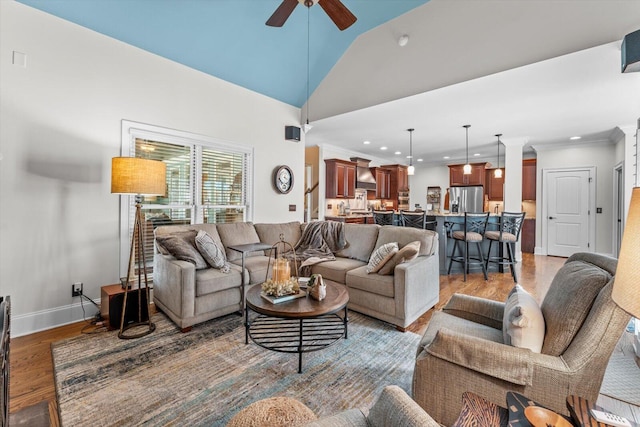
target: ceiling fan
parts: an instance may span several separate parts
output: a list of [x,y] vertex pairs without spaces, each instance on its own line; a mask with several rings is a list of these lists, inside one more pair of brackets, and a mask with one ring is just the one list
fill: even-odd
[[341,31],[344,30],[356,22],[357,18],[344,6],[340,0],[283,0],[281,4],[267,21],[265,25],[277,27],[282,27],[299,2],[309,8],[317,2]]

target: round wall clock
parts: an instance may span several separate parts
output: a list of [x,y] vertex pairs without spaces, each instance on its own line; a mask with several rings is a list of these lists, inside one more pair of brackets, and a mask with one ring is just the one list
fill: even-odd
[[294,182],[294,178],[292,170],[287,166],[281,166],[276,169],[274,175],[274,184],[277,191],[283,194],[287,194],[292,190]]

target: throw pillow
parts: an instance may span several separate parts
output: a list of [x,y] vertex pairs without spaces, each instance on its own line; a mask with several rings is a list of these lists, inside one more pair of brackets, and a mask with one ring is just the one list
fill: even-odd
[[219,270],[224,273],[229,273],[230,267],[226,259],[225,253],[205,230],[200,230],[195,238],[196,247],[206,261],[210,266]]
[[540,353],[543,345],[545,333],[545,321],[540,308],[535,299],[518,284],[512,290],[509,295],[505,305],[503,321],[503,336],[505,344],[521,348],[527,348],[536,353]]
[[195,238],[197,233],[194,229],[189,231],[179,232],[169,235],[156,237],[156,243],[177,259],[190,262],[194,264],[196,269],[201,269],[209,267],[195,246]]
[[387,262],[379,269],[378,274],[383,275],[390,275],[394,273],[395,267],[399,264],[410,261],[414,259],[418,256],[420,249],[420,241],[416,241],[409,243],[403,247]]
[[366,267],[366,273],[375,273],[379,271],[384,265],[388,261],[398,252],[398,246],[397,242],[391,242],[383,245],[373,252]]

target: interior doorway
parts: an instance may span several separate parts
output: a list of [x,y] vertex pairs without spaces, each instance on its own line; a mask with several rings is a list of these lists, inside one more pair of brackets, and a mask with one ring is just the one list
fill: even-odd
[[595,248],[595,199],[595,167],[586,167],[584,168],[548,169],[543,171],[543,236],[548,255],[568,257],[577,252],[593,252]]

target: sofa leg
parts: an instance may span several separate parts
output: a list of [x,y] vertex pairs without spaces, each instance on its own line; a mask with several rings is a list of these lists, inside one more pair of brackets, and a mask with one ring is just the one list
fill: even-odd
[[403,332],[403,333],[407,331],[407,329],[403,327],[397,326],[397,325],[395,326],[398,331]]
[[181,328],[181,332],[184,333],[190,332],[192,330],[192,326],[188,326],[190,327]]

